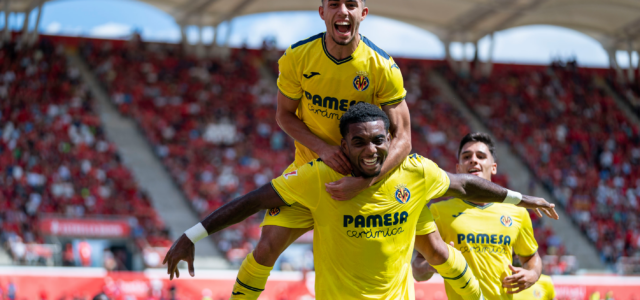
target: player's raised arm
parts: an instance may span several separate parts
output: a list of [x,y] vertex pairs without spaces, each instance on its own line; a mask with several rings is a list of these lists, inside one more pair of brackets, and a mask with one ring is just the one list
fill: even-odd
[[548,202],[542,198],[525,195],[507,189],[489,181],[473,175],[467,174],[454,174],[446,172],[450,180],[450,186],[444,196],[460,198],[470,201],[487,203],[492,202],[501,202],[514,204],[518,206],[534,210],[538,216],[542,216],[538,209],[541,209],[549,217],[557,220],[559,218],[555,209],[555,205]]
[[210,234],[217,232],[229,226],[242,221],[261,210],[286,205],[274,190],[270,182],[261,187],[222,206],[210,214],[203,220],[195,226],[188,230],[179,238],[174,243],[167,253],[162,264],[167,264],[168,272],[171,280],[175,274],[179,278],[179,272],[177,266],[179,261],[183,260],[187,262],[190,275],[194,277],[195,273],[193,264],[195,247],[194,243]]
[[329,145],[320,138],[311,132],[305,123],[295,114],[299,104],[299,100],[290,99],[279,91],[277,98],[277,105],[276,120],[279,126],[290,136],[300,143],[313,151],[330,167],[334,170],[344,175],[351,174],[351,166],[348,159],[343,153],[340,146]]

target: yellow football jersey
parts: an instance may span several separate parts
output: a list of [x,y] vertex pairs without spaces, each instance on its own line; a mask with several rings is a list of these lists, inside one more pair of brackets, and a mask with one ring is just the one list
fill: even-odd
[[[366,102],[381,106],[400,103],[406,96],[401,72],[398,66],[389,55],[363,36],[354,53],[349,57],[339,60],[331,56],[325,47],[325,33],[320,33],[290,46],[279,60],[279,76],[277,82],[280,92],[288,98],[299,101],[297,115],[313,133],[327,143],[333,145],[339,145],[341,138],[339,130],[339,121],[342,115],[352,105],[358,102]],[[299,166],[319,157],[314,152],[296,141],[296,152],[295,165]]]
[[513,295],[513,300],[551,300],[555,299],[555,291],[553,283],[550,276],[542,274],[538,281],[531,287],[519,293]]
[[[431,211],[443,240],[447,243],[454,242],[455,248],[461,251],[479,282],[485,299],[512,299],[512,295],[506,294],[506,289],[502,289],[502,279],[512,274],[508,266],[512,262],[512,252],[522,256],[531,256],[537,251],[538,246],[534,237],[531,220],[527,210],[510,204],[494,203],[489,203],[482,206],[460,199],[451,199],[431,205]],[[448,299],[462,299],[455,291],[445,284]]]
[[405,159],[400,166],[387,174],[384,178],[349,201],[334,201],[325,190],[325,183],[333,182],[343,177],[319,160],[311,161],[295,171],[272,180],[273,188],[288,205],[298,202],[309,208],[314,218],[314,249],[316,273],[316,299],[414,299],[414,289],[411,268],[411,259],[415,236],[435,232],[435,224],[426,204],[430,199],[440,197],[449,189],[449,176],[434,163],[414,153]]

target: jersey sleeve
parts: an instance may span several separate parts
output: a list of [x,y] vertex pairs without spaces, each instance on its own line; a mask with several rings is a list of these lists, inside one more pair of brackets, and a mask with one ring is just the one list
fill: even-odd
[[279,75],[277,81],[277,85],[281,93],[288,98],[293,100],[297,100],[301,99],[303,92],[301,84],[300,79],[302,73],[298,70],[295,59],[294,55],[291,53],[292,51],[291,47],[288,48],[278,62],[279,66]]
[[420,215],[418,221],[416,228],[416,235],[425,235],[434,232],[437,228],[434,219],[433,215],[428,206],[425,205],[422,210]]
[[316,207],[321,193],[320,188],[322,184],[317,161],[312,161],[309,163],[305,164],[296,170],[282,175],[272,180],[271,183],[274,189],[283,201],[289,206],[297,202],[309,208]]
[[425,181],[427,188],[427,199],[432,199],[437,198],[442,196],[446,193],[449,188],[450,184],[450,180],[446,172],[438,167],[437,164],[430,160],[421,156],[419,157],[424,169],[424,173]]
[[400,70],[397,64],[390,57],[389,67],[384,68],[382,71],[379,89],[376,93],[376,103],[381,106],[392,105],[402,102],[406,95],[406,91],[404,87],[403,78]]
[[529,257],[536,253],[538,249],[538,245],[535,239],[532,226],[532,222],[528,212],[526,209],[522,209],[521,225],[520,232],[518,238],[514,244],[514,252],[519,256]]

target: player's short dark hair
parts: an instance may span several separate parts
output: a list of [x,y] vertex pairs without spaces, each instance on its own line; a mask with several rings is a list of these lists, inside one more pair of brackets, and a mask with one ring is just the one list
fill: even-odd
[[341,135],[344,137],[348,134],[349,125],[359,123],[375,121],[382,120],[384,124],[385,130],[388,132],[390,126],[390,122],[385,112],[376,106],[365,102],[359,102],[349,108],[342,116],[340,120],[339,127]]
[[495,149],[494,141],[490,135],[486,133],[480,132],[473,132],[475,133],[470,133],[464,136],[460,143],[458,151],[458,160],[460,157],[461,151],[464,145],[470,142],[481,142],[485,144],[488,148],[495,161],[496,160]]

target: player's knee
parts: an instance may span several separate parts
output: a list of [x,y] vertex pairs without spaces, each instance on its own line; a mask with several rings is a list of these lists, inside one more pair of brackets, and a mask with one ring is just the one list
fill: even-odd
[[423,253],[425,258],[429,264],[434,265],[439,265],[443,263],[448,259],[449,253],[448,246],[441,240],[433,243],[431,243],[426,247],[422,250],[427,253]]

